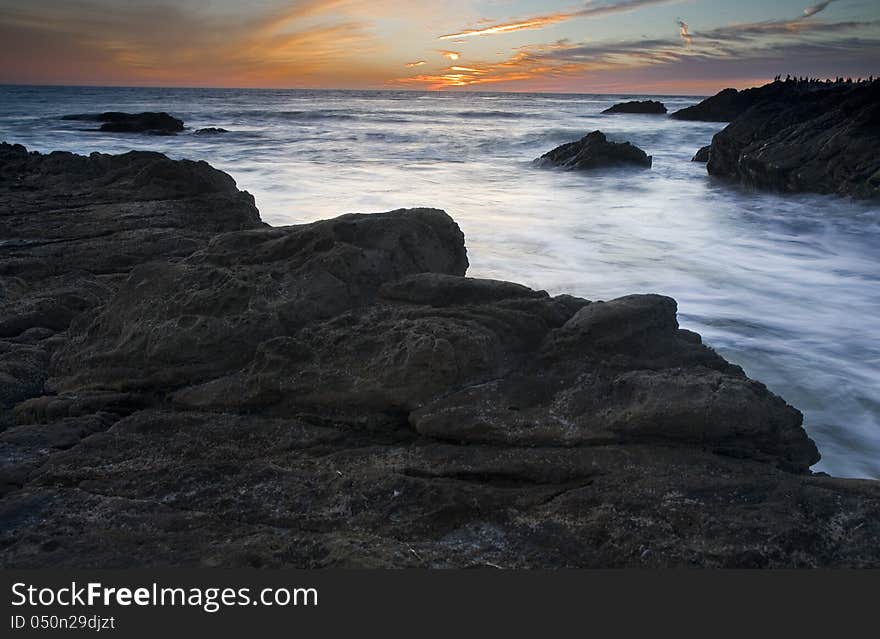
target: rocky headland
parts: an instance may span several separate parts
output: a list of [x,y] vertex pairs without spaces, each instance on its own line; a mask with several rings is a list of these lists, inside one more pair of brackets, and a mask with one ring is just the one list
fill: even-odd
[[880,566],[880,482],[835,479],[809,473],[820,454],[803,429],[800,413],[677,325],[675,300],[658,295],[635,295],[603,302],[549,294],[512,283],[468,278],[464,236],[443,210],[415,209],[344,217],[277,229],[263,224],[252,199],[229,176],[204,164],[139,151],[116,156],[29,153],[21,146],[3,144],[0,149],[0,449],[2,468],[0,555],[4,567],[242,566],[520,567],[701,566],[754,567]]
[[665,106],[662,102],[650,100],[642,101],[630,101],[622,103],[618,103],[602,111],[603,114],[615,114],[619,113],[634,114],[666,114],[667,110]]
[[733,179],[749,187],[786,192],[810,192],[866,198],[880,198],[880,94],[880,81],[828,84],[823,83],[777,82],[751,91],[751,105],[713,138],[706,169],[711,175]]
[[577,141],[560,145],[533,161],[537,167],[557,167],[569,170],[589,170],[610,167],[633,166],[644,168],[650,168],[652,164],[652,157],[648,155],[642,150],[628,142],[610,142],[601,131],[593,131]]
[[[727,88],[695,105],[681,109],[669,115],[672,119],[714,122],[730,122],[758,102],[767,98],[770,92],[760,88],[752,88],[739,91],[733,88]],[[769,85],[774,93],[778,93],[782,83],[776,83]]]

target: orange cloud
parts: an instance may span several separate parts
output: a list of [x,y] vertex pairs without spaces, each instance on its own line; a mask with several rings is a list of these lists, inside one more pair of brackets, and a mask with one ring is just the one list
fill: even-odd
[[686,43],[689,49],[693,43],[693,38],[689,31],[688,24],[683,21],[679,19],[678,24],[680,28],[680,36]]
[[398,79],[395,83],[405,85],[419,85],[432,90],[507,82],[518,82],[552,75],[563,71],[567,65],[544,64],[525,51],[520,51],[509,58],[500,62],[482,64],[469,67],[453,66],[433,75],[428,74]]
[[581,18],[601,17],[607,15],[634,11],[645,6],[682,2],[684,0],[626,0],[612,4],[593,6],[578,10],[544,15],[522,20],[502,23],[480,28],[463,30],[459,32],[438,36],[442,40],[501,34],[530,29],[539,29],[554,24],[572,19]]
[[425,65],[427,61],[421,60],[417,60],[419,61],[405,63],[404,67],[411,68]]
[[456,61],[460,59],[460,53],[455,51],[441,50],[440,53],[443,56],[453,61]]
[[523,30],[540,28],[554,23],[570,19],[574,14],[559,14],[555,15],[543,16],[526,21],[498,24],[492,26],[479,29],[467,30],[456,33],[439,36],[439,39],[443,40],[476,36],[499,34]]

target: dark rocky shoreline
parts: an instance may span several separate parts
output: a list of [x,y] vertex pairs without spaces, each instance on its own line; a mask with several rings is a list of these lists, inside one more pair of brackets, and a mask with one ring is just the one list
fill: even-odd
[[605,302],[550,295],[511,283],[468,278],[464,236],[448,214],[431,208],[344,217],[277,229],[262,224],[252,197],[204,162],[173,161],[158,153],[39,155],[5,143],[0,148],[0,445],[3,457],[0,552],[3,567],[241,566],[522,567],[703,566],[750,567],[880,566],[880,482],[833,479],[808,472],[819,454],[801,426],[801,414],[677,326],[675,301],[658,295],[638,295]]
[[695,105],[678,110],[669,115],[671,119],[714,122],[730,122],[744,112],[754,104],[760,88],[752,88],[741,91],[731,88],[727,88]]
[[783,91],[771,84],[756,90],[752,106],[713,137],[707,168],[710,175],[734,179],[747,186],[783,192],[809,192],[865,198],[880,198],[880,94],[880,80],[870,83],[810,87],[795,85]]
[[714,121],[730,121],[729,125],[713,137],[711,145],[699,150],[693,161],[706,161],[709,175],[730,179],[749,187],[782,192],[809,192],[872,199],[880,198],[880,131],[880,81],[849,83],[830,83],[810,81],[776,81],[765,86],[739,91],[727,89],[695,105],[670,114],[675,119]]

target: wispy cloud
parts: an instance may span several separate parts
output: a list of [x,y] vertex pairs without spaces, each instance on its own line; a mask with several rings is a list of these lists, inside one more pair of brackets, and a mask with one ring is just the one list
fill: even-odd
[[864,29],[876,29],[880,24],[880,20],[827,22],[796,20],[767,21],[750,23],[742,23],[725,26],[696,33],[702,44],[705,40],[706,45],[716,45],[737,43],[748,44],[760,39],[765,39],[777,36],[808,36],[812,34],[825,36]]
[[680,28],[680,37],[685,41],[686,45],[690,48],[693,44],[693,38],[689,31],[689,28],[687,23],[680,19],[678,19],[677,22]]
[[834,0],[826,0],[810,7],[805,8],[803,11],[804,17],[809,17],[821,12],[825,10]]
[[475,36],[480,36],[501,34],[524,30],[541,28],[545,26],[570,19],[575,16],[571,14],[557,14],[536,17],[528,20],[497,24],[488,27],[466,30],[451,34],[442,35],[438,38],[443,40],[463,38]]
[[566,11],[537,16],[531,18],[494,24],[488,26],[462,30],[458,32],[439,36],[440,40],[447,40],[471,37],[503,34],[517,31],[542,28],[553,24],[578,18],[595,18],[613,14],[631,12],[647,6],[676,3],[684,0],[626,0],[619,2],[596,6],[590,6],[585,9]]
[[461,55],[458,51],[445,50],[441,50],[439,53],[443,56],[450,60],[455,61],[459,60]]
[[422,66],[426,64],[426,60],[417,60],[419,61],[409,62],[405,63],[404,67],[410,68]]
[[647,6],[679,3],[685,0],[625,0],[625,1],[596,6],[590,6],[584,9],[575,12],[577,17],[598,17],[606,15],[630,12]]

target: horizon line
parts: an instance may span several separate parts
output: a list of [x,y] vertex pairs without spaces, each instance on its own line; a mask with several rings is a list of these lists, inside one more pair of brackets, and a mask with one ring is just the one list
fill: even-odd
[[[38,83],[0,82],[0,87],[37,88],[124,89],[160,89],[183,90],[229,90],[252,91],[321,91],[382,92],[442,94],[495,93],[528,95],[532,94],[555,95],[605,95],[618,96],[625,95],[683,97],[707,97],[707,93],[652,93],[636,91],[620,91],[616,92],[598,91],[497,90],[478,90],[457,88],[426,89],[397,87],[391,88],[295,87],[256,87],[234,86],[202,86],[134,84],[96,84],[58,83],[52,82]],[[751,84],[743,87],[728,85],[724,87],[740,90],[762,85]],[[772,83],[772,79],[768,79],[766,84]]]

